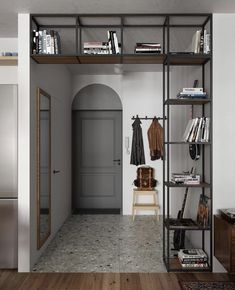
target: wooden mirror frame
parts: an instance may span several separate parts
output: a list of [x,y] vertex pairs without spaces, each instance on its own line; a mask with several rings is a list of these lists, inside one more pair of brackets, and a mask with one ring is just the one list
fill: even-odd
[[[37,157],[36,164],[36,173],[37,179],[36,177],[37,187],[37,249],[40,249],[45,242],[47,240],[51,233],[51,96],[44,91],[40,88],[37,89],[36,112],[36,119],[37,117],[36,124],[36,139],[37,137],[36,146],[36,153]],[[42,240],[41,237],[41,226],[40,222],[41,206],[40,185],[40,132],[41,128],[40,117],[40,99],[43,95],[44,96],[49,99],[49,138],[48,142],[49,148],[48,152],[49,157],[48,166],[48,179],[49,177],[48,184],[49,191],[48,198],[49,198],[48,203],[49,212],[48,215],[48,230],[45,236]]]

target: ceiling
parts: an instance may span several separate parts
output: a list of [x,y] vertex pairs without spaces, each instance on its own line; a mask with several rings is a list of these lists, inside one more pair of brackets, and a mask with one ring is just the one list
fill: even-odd
[[235,13],[235,0],[65,0],[11,0],[5,1],[1,0],[0,21],[0,37],[17,37],[17,13],[78,13],[80,14],[85,13],[166,13]]

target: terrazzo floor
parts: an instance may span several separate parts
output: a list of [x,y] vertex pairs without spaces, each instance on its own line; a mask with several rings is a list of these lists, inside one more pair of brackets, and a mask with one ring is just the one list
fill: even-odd
[[73,215],[62,227],[59,231],[37,263],[34,267],[33,271],[40,272],[166,272],[162,259],[162,223],[153,216],[137,216],[134,222],[131,216],[111,215]]

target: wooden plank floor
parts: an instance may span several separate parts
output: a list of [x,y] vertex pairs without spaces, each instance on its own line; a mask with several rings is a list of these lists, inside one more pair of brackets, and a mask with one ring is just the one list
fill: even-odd
[[178,282],[179,280],[184,281],[235,281],[235,275],[222,274],[216,273],[178,273],[180,274],[172,273],[17,273],[16,271],[2,270],[0,272],[0,289],[3,290],[56,290],[166,290],[179,290],[181,289]]

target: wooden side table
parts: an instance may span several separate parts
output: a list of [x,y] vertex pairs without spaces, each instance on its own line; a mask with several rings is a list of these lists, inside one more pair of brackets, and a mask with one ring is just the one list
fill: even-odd
[[[137,189],[133,189],[133,199],[132,210],[133,222],[135,219],[135,217],[137,210],[154,210],[157,217],[158,222],[159,220],[159,208],[160,210],[158,199],[158,194],[157,190],[149,189],[145,189],[141,190],[136,188]],[[138,203],[138,196],[148,196],[146,195],[154,197],[153,198],[153,203]]]
[[227,221],[220,216],[216,215],[214,217],[214,254],[215,256],[229,273],[234,273],[235,271],[235,224],[232,224]]

